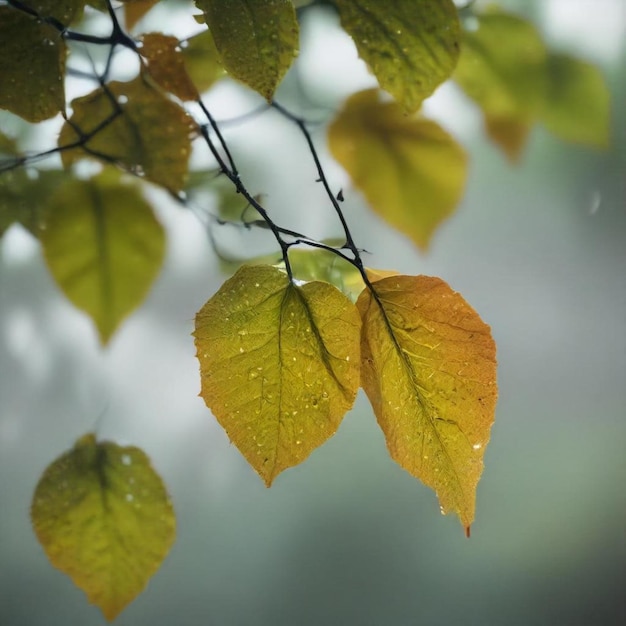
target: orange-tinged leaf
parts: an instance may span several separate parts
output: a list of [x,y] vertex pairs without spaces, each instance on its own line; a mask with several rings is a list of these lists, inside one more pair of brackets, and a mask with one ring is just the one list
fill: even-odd
[[347,171],[357,188],[361,190],[372,209],[392,225],[407,235],[423,250],[427,248],[437,227],[453,213],[463,193],[467,172],[467,157],[461,146],[435,122],[421,117],[409,117],[404,115],[399,105],[394,102],[382,102],[377,90],[366,90],[352,95],[329,128],[328,136],[330,152]]
[[144,17],[158,2],[160,0],[121,0],[124,4],[124,16],[127,29],[132,30],[140,19]]
[[520,121],[513,117],[499,117],[486,114],[484,117],[485,130],[492,141],[502,149],[510,162],[515,163],[519,161],[523,150],[526,144],[531,127],[529,123]]
[[298,52],[299,29],[294,7],[290,0],[195,0],[196,4],[203,12],[224,67],[231,76],[241,81],[256,91],[270,102],[275,90],[292,63]]
[[343,28],[352,36],[360,56],[372,69],[381,87],[393,95],[406,112],[416,112],[424,99],[432,94],[436,87],[450,76],[455,66],[459,55],[460,25],[456,8],[452,0],[396,0],[392,2],[382,2],[378,0],[335,0]]
[[146,71],[159,86],[184,101],[197,100],[199,96],[197,89],[187,73],[184,58],[177,38],[159,33],[149,33],[142,36],[143,45],[140,50],[142,56],[146,62]]
[[0,58],[0,108],[6,109],[30,122],[39,122],[57,115],[65,106],[64,84],[63,80],[65,71],[66,46],[57,30],[44,23],[40,23],[31,17],[13,8],[0,5],[0,40],[2,47]]
[[483,457],[493,421],[497,396],[495,346],[489,328],[463,298],[440,279],[423,276],[394,276],[374,282],[376,297],[366,288],[356,302],[362,321],[362,383],[383,432],[392,458],[411,474],[436,491],[442,512],[455,512],[468,532],[474,518],[476,487],[483,469]]
[[201,375],[201,395],[232,441],[268,486],[280,472],[305,460],[311,452],[335,433],[344,415],[354,402],[359,385],[359,345],[360,321],[355,306],[332,285],[321,282],[310,282],[301,287],[291,283],[285,273],[271,266],[244,266],[238,270],[202,308],[196,315],[194,335]]
[[90,180],[65,180],[50,198],[47,206],[45,226],[40,233],[45,261],[54,279],[71,302],[90,316],[96,325],[102,343],[106,344],[123,319],[143,301],[161,267],[165,253],[165,235],[150,206],[143,197],[136,183],[125,178],[115,169],[109,168]]
[[143,451],[135,447],[123,447],[111,442],[97,442],[93,433],[79,439],[73,448],[53,462],[45,471],[36,487],[31,506],[31,520],[38,539],[52,564],[70,577],[75,584],[85,592],[89,600],[101,609],[106,619],[111,621],[143,590],[168,553],[175,537],[175,516],[166,488]]
[[75,129],[76,125],[86,137],[83,146],[62,151],[63,162],[66,167],[78,160],[87,156],[100,159],[106,163],[115,162],[168,189],[178,191],[183,188],[188,174],[188,162],[191,151],[190,136],[194,127],[193,121],[183,109],[140,76],[129,82],[112,82],[72,102],[73,114],[68,122],[63,126],[59,139],[59,146],[71,145],[82,139]]

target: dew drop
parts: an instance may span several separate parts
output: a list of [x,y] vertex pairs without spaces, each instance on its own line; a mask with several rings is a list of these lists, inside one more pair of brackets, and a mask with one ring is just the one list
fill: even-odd
[[474,450],[478,450],[482,448],[482,443],[477,443],[472,446]]
[[128,466],[132,464],[132,460],[130,455],[126,454],[123,454],[121,457],[121,461],[123,465]]
[[134,500],[134,496],[130,493],[127,493],[125,496],[125,498],[127,502],[131,502]]

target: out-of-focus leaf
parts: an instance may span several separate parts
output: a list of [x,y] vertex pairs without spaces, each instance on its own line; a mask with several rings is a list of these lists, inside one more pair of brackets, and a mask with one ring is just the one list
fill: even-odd
[[610,96],[607,86],[599,69],[591,64],[564,54],[550,54],[547,60],[549,81],[546,101],[541,117],[547,129],[562,139],[568,141],[576,142],[599,148],[605,148],[609,146],[610,110]]
[[147,66],[146,71],[159,86],[183,100],[196,100],[200,97],[197,89],[187,73],[184,58],[177,38],[159,33],[149,33],[142,36],[143,45],[140,50],[142,56],[145,60]]
[[140,19],[144,17],[160,0],[121,0],[124,4],[124,16],[127,29],[132,30]]
[[497,395],[495,347],[489,328],[463,298],[440,279],[423,276],[393,276],[374,282],[376,297],[366,288],[359,298],[356,305],[362,318],[362,385],[371,403],[393,459],[414,476],[436,491],[442,512],[455,512],[468,533],[475,514],[475,492],[483,467],[483,457],[493,423]]
[[98,606],[108,621],[113,620],[145,587],[168,553],[175,537],[175,516],[166,488],[143,451],[135,447],[122,447],[110,442],[97,442],[92,433],[79,439],[73,448],[53,462],[45,471],[36,487],[31,507],[31,520],[38,539],[52,564],[70,577],[75,584],[85,592],[90,602]]
[[214,40],[209,31],[205,31],[190,38],[181,46],[187,72],[198,91],[202,93],[207,90],[218,80],[226,75],[224,68],[221,64]]
[[393,2],[381,2],[377,0],[333,0],[340,13],[342,26],[352,36],[360,56],[371,68],[381,87],[390,92],[406,112],[414,112],[418,110],[423,100],[432,94],[436,87],[452,75],[459,55],[460,26],[457,11],[452,0],[397,0]]
[[518,161],[525,146],[531,127],[529,123],[519,121],[515,118],[509,117],[498,117],[486,114],[484,118],[485,129],[487,134],[494,143],[500,147],[510,161],[514,163]]
[[297,54],[299,29],[293,4],[288,0],[195,0],[197,5],[203,12],[221,59],[222,64],[231,76],[241,81],[256,91],[270,102],[275,90]]
[[65,167],[88,155],[106,163],[115,162],[168,189],[178,191],[182,189],[186,179],[191,146],[190,135],[194,127],[193,121],[183,109],[139,76],[131,82],[112,82],[72,102],[73,115],[63,127],[59,140],[60,146],[73,144],[82,140],[74,126],[79,128],[85,137],[82,146],[61,152]]
[[62,24],[67,26],[82,14],[83,8],[86,3],[85,0],[29,0],[23,4],[27,7],[33,10],[43,18],[47,18],[52,17]]
[[355,306],[333,286],[320,282],[310,282],[301,287],[291,283],[286,274],[271,266],[243,266],[196,314],[194,335],[201,375],[201,395],[232,441],[268,486],[280,472],[305,460],[311,452],[335,433],[344,415],[354,402],[359,385],[359,343],[360,321]]
[[31,232],[34,236],[38,237],[45,222],[47,201],[51,195],[62,182],[68,178],[67,172],[60,170],[26,170],[21,168],[0,173],[0,237],[13,222],[19,223]]
[[527,138],[528,133],[544,104],[547,85],[546,63],[547,55],[546,48],[535,26],[523,18],[503,12],[496,8],[491,8],[472,17],[464,33],[461,54],[454,77],[465,93],[477,103],[483,111],[487,134],[505,153],[512,162],[518,160]]
[[352,95],[330,127],[328,135],[331,153],[347,171],[355,185],[362,191],[372,209],[392,225],[407,235],[423,250],[427,248],[434,232],[441,222],[451,215],[462,195],[466,178],[467,158],[459,144],[436,123],[421,117],[406,117],[396,102],[382,102],[376,90],[366,90]]
[[90,180],[71,180],[64,183],[50,199],[45,229],[40,235],[45,259],[51,274],[70,301],[89,315],[96,325],[102,343],[106,344],[122,320],[143,301],[162,264],[165,252],[165,235],[150,206],[143,198],[137,185],[128,181],[116,170],[110,168]]
[[6,109],[30,122],[38,122],[53,117],[65,108],[64,85],[63,81],[65,70],[66,46],[57,30],[44,23],[40,23],[30,16],[7,6],[0,6],[0,40],[2,47],[0,58],[0,108]]

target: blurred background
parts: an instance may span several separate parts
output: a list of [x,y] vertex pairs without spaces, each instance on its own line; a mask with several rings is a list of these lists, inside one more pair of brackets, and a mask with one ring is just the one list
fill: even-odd
[[[100,350],[92,323],[64,299],[48,276],[36,240],[16,225],[0,241],[0,625],[7,626],[99,625],[106,621],[69,579],[50,566],[31,529],[28,514],[33,489],[46,466],[85,433],[143,447],[168,485],[178,517],[178,538],[168,558],[145,591],[117,618],[118,625],[415,625],[609,625],[626,623],[625,597],[626,431],[626,124],[623,111],[626,100],[626,9],[620,0],[537,0],[500,3],[536,21],[550,46],[600,64],[612,92],[613,145],[607,153],[565,144],[536,127],[520,164],[513,167],[483,135],[480,112],[452,86],[446,85],[426,104],[425,113],[436,118],[465,145],[472,159],[467,194],[457,213],[439,231],[426,255],[368,211],[338,166],[325,161],[334,189],[344,188],[346,215],[359,245],[371,252],[367,265],[440,276],[467,299],[491,327],[498,346],[500,401],[478,493],[477,518],[468,541],[456,517],[441,517],[435,496],[391,461],[367,399],[361,394],[336,435],[304,463],[282,474],[269,491],[229,441],[199,397],[199,370],[191,335],[194,314],[225,280],[201,211],[171,206],[164,196],[154,196],[170,240],[166,265],[145,304],[124,323],[106,350]],[[223,126],[251,192],[261,192],[277,220],[319,238],[341,233],[316,183],[313,165],[297,129],[270,112],[245,122]],[[335,110],[350,91],[374,84],[330,10],[318,9],[306,13],[297,77],[289,76],[276,99],[316,121],[328,118],[310,100]],[[223,82],[206,97],[217,119],[227,120],[253,109],[260,103],[239,87]],[[268,242],[243,229],[213,226],[209,232],[223,255],[237,257],[250,250],[268,252]],[[315,126],[315,140],[325,156],[323,125]],[[154,20],[167,18],[165,8]]]

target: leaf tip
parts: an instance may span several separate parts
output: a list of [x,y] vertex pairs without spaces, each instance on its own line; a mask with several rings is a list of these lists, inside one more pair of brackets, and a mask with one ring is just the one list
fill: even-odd
[[465,525],[465,535],[468,540],[471,536],[471,525],[467,525],[466,527]]

